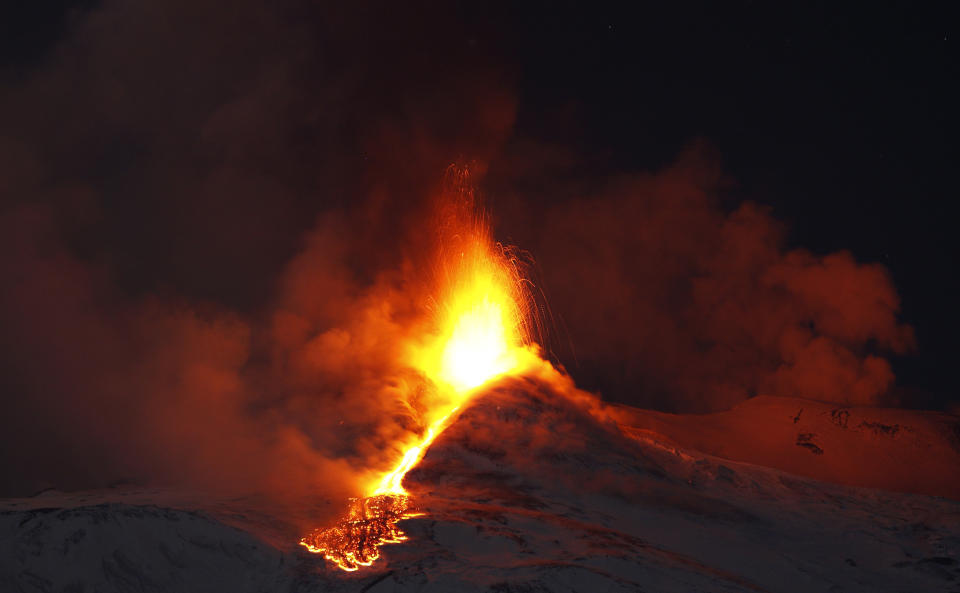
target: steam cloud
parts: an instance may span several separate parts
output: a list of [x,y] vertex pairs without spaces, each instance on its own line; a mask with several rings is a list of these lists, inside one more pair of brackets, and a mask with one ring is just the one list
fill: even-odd
[[[23,494],[49,483],[64,488],[100,486],[118,480],[148,481],[240,492],[259,490],[275,496],[352,496],[365,472],[383,468],[394,446],[415,431],[416,377],[397,363],[396,347],[416,326],[423,310],[423,258],[430,240],[428,201],[446,164],[464,155],[488,164],[491,187],[524,177],[535,182],[551,172],[503,162],[525,151],[535,158],[544,148],[510,139],[515,109],[509,71],[469,43],[469,32],[442,13],[422,22],[401,13],[369,21],[296,3],[236,2],[228,12],[211,2],[105,3],[74,21],[69,36],[27,72],[6,73],[0,91],[0,275],[0,357],[4,415],[0,416],[0,495]],[[563,349],[564,333],[553,336],[559,358],[578,380],[627,402],[685,411],[723,408],[758,392],[859,403],[878,402],[894,379],[884,352],[903,352],[913,343],[909,328],[897,323],[897,295],[884,269],[841,253],[821,257],[784,247],[784,231],[760,206],[745,204],[728,214],[712,198],[721,179],[714,162],[695,150],[661,172],[620,179],[555,203],[534,193],[515,197],[516,218],[500,220],[517,243],[535,253],[558,325],[566,328],[576,353]],[[432,42],[449,48],[442,55],[421,41],[429,28]]]

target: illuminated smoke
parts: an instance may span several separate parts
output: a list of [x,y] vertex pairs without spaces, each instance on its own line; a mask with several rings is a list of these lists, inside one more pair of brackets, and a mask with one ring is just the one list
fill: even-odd
[[422,437],[405,449],[395,466],[378,479],[363,498],[352,500],[347,516],[332,527],[316,530],[300,541],[311,552],[322,554],[345,571],[368,565],[378,558],[380,545],[402,541],[406,538],[397,525],[399,520],[413,516],[408,510],[412,503],[403,483],[404,477],[421,459],[432,442],[455,418],[458,411],[481,386],[501,376],[522,372],[538,359],[535,346],[526,344],[528,305],[522,276],[491,237],[488,225],[477,210],[467,169],[451,167],[440,205],[438,245],[436,252],[433,303],[433,312],[421,335],[411,336],[409,363],[429,381],[438,394],[419,415],[421,422],[428,427]]

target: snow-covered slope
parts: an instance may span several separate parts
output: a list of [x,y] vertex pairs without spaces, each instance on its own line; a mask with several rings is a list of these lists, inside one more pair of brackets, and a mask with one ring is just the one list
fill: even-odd
[[646,430],[668,438],[681,446],[728,459],[758,464],[825,481],[845,484],[943,496],[960,500],[960,418],[950,414],[925,411],[844,406],[795,398],[760,396],[743,402],[728,412],[698,415],[674,415],[620,406],[610,410],[627,432],[640,435]]
[[64,509],[45,508],[0,512],[0,591],[274,591],[282,574],[284,558],[280,552],[245,532],[229,528],[199,513],[147,506],[107,503]]
[[[483,395],[437,440],[406,482],[425,514],[402,523],[410,540],[383,548],[383,557],[372,567],[348,574],[294,545],[271,547],[262,533],[268,508],[251,509],[248,501],[192,502],[155,493],[172,510],[144,504],[150,492],[107,505],[107,493],[0,502],[0,591],[361,591],[369,593],[396,591],[632,591],[665,592],[960,591],[960,503],[948,499],[834,485],[676,447],[653,432],[624,430],[586,399],[560,395],[547,385],[528,380],[509,380]],[[70,510],[28,508],[61,504]]]

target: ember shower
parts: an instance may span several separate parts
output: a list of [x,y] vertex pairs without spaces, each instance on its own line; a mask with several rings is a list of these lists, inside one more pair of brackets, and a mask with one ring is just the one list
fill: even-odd
[[417,515],[410,495],[403,486],[404,476],[417,464],[435,438],[456,419],[457,413],[479,387],[499,377],[525,371],[540,361],[536,344],[531,341],[533,319],[522,262],[509,248],[494,242],[489,225],[476,202],[468,168],[452,166],[448,169],[435,221],[437,237],[431,270],[428,320],[401,350],[404,364],[416,370],[423,381],[409,387],[410,391],[429,390],[428,404],[415,413],[425,429],[414,442],[405,444],[393,468],[372,480],[362,498],[352,499],[347,516],[334,526],[315,530],[300,541],[310,551],[323,555],[343,569],[350,571],[372,564],[379,556],[379,546],[407,539],[397,522]]

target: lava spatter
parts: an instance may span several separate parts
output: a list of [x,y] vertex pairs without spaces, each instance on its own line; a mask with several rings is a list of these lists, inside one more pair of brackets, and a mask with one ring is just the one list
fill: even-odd
[[529,340],[530,310],[525,281],[515,258],[509,257],[507,249],[493,241],[488,224],[476,207],[467,169],[452,167],[448,172],[448,184],[440,205],[439,242],[432,268],[436,271],[433,291],[428,300],[433,304],[429,329],[406,346],[406,363],[434,385],[439,395],[431,406],[423,411],[419,419],[426,428],[419,439],[402,447],[403,454],[393,468],[376,479],[368,488],[366,497],[353,499],[346,517],[332,527],[316,530],[299,542],[311,552],[321,554],[344,570],[352,571],[371,564],[380,557],[380,545],[404,541],[406,537],[398,525],[398,521],[418,515],[411,508],[411,497],[401,484],[407,473],[417,465],[434,439],[456,418],[456,414],[480,387],[499,377],[519,373],[539,359],[536,348]]

